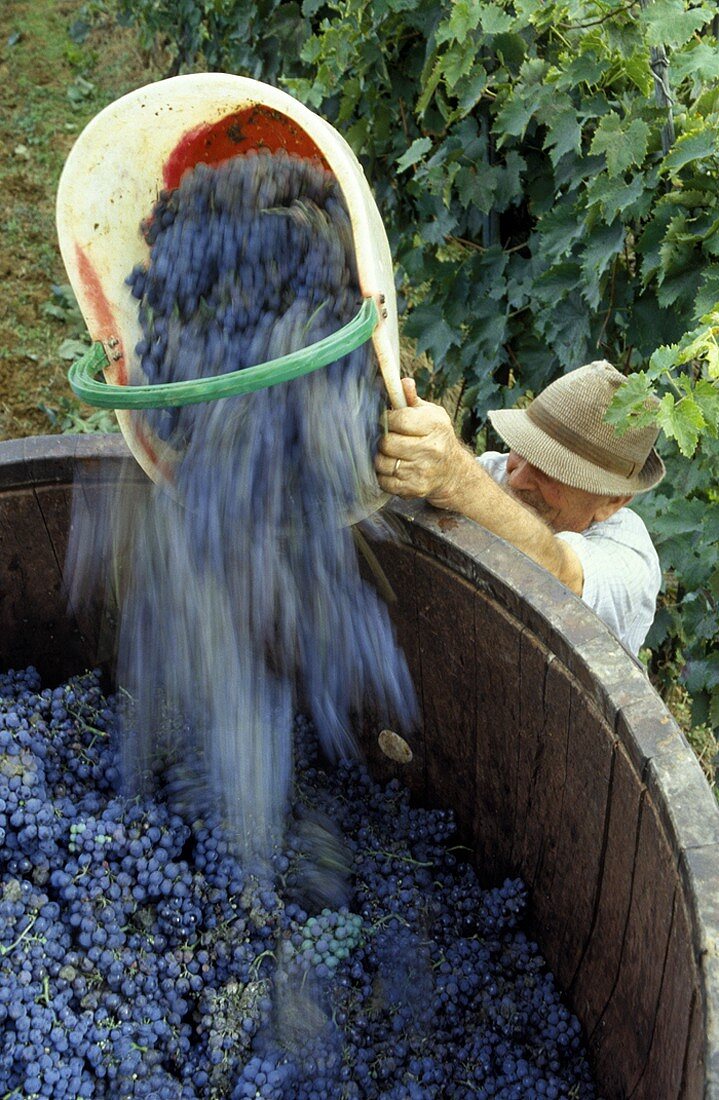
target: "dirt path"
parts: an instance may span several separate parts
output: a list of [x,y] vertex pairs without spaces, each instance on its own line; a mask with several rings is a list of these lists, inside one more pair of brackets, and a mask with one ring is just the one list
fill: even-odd
[[131,89],[163,75],[159,64],[139,52],[133,32],[119,29],[109,21],[90,30],[82,42],[81,0],[6,0],[0,7],[0,266],[2,289],[0,300],[0,439],[57,431],[73,426],[81,428],[93,411],[75,401],[65,379],[68,362],[59,355],[64,341],[84,336],[84,325],[65,295],[51,288],[68,284],[56,241],[54,206],[56,186],[66,156],[79,131],[103,106]]

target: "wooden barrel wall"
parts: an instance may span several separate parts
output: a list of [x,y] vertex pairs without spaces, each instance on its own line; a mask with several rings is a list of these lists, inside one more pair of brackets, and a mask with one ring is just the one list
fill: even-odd
[[[538,938],[549,963],[584,1025],[604,1100],[719,1100],[719,810],[694,756],[641,669],[582,602],[517,551],[472,523],[414,504],[394,503],[398,541],[373,541],[372,546],[395,593],[392,614],[417,686],[423,722],[412,740],[413,760],[405,766],[389,762],[377,748],[377,724],[369,717],[360,735],[376,774],[399,776],[423,802],[455,809],[460,840],[472,848],[479,873],[487,882],[519,873],[528,884]],[[68,610],[62,579],[74,470],[82,471],[85,494],[101,493],[127,452],[120,437],[35,437],[0,444],[0,668],[36,665],[50,683],[110,656],[112,623],[103,623],[99,605],[80,618]]]

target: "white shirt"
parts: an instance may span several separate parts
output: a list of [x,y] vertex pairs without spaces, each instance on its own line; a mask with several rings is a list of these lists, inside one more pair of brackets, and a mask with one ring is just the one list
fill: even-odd
[[[628,507],[623,507],[608,519],[593,524],[583,532],[556,532],[557,536],[570,545],[580,559],[584,576],[582,599],[609,627],[633,654],[638,654],[653,621],[662,577],[658,556],[645,526],[640,517]],[[504,485],[508,455],[496,452],[486,452],[477,459],[498,484]]]

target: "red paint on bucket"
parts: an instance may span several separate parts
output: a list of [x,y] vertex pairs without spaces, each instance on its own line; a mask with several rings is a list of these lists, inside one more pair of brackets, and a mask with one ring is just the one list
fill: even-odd
[[163,168],[164,187],[169,190],[177,187],[184,172],[198,163],[217,164],[238,155],[264,147],[273,152],[282,149],[300,156],[318,159],[325,168],[330,168],[317,146],[304,130],[284,114],[262,105],[256,104],[229,114],[215,123],[202,125],[185,133],[168,157]]
[[112,354],[117,354],[119,358],[111,360],[109,368],[105,372],[109,380],[116,384],[127,385],[127,370],[124,357],[124,350],[115,316],[102,288],[102,281],[87,255],[77,243],[75,249],[78,272],[85,297],[84,312],[91,315],[94,330],[91,334],[95,340],[99,340],[104,343],[113,336],[118,342]]

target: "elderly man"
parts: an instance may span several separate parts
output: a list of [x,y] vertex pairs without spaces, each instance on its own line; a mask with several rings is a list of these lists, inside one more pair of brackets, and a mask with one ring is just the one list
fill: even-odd
[[424,497],[435,507],[461,513],[512,543],[575,592],[602,618],[631,652],[637,654],[652,623],[661,576],[658,558],[642,520],[626,506],[636,494],[652,489],[664,475],[664,466],[654,447],[658,431],[653,427],[630,430],[620,436],[603,419],[623,376],[608,363],[600,360],[571,372],[548,386],[524,409],[490,411],[490,422],[510,449],[508,455],[490,451],[477,458],[456,438],[450,418],[441,407],[419,399],[413,380],[403,379],[408,408],[389,412],[389,432],[381,441],[376,463],[379,484],[386,492],[403,497]]

